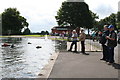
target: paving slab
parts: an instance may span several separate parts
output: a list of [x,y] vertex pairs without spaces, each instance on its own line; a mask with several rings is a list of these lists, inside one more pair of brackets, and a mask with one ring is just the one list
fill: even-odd
[[118,78],[118,70],[116,69],[111,65],[107,65],[107,63],[99,60],[101,55],[100,53],[96,52],[89,53],[90,55],[77,54],[70,52],[60,52],[57,60],[56,61],[52,71],[49,77],[50,78]]
[[[115,59],[116,63],[115,65],[109,65],[105,62],[100,60],[100,59],[102,56],[102,52],[96,52],[88,51],[87,53],[91,54],[89,55],[84,55],[81,53],[76,53],[65,51],[60,52],[58,58],[57,58],[52,70],[49,76],[49,78],[112,78],[110,79],[114,78],[116,79],[118,78],[120,69],[115,66],[117,63],[117,67],[119,67],[118,57],[119,49],[119,45],[116,49],[115,47]],[[86,44],[86,48],[89,49],[88,44]],[[67,46],[70,46],[70,43],[68,43]],[[91,45],[89,46],[96,47],[92,45]]]

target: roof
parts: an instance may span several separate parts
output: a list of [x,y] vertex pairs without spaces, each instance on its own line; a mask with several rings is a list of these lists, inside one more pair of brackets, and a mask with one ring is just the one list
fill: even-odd
[[72,27],[68,26],[63,26],[65,27],[61,26],[63,27],[57,26],[53,27],[52,29],[60,30],[64,30],[73,29]]

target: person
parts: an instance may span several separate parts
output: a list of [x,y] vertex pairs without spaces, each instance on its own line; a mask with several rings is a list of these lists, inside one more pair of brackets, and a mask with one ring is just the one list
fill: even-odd
[[117,33],[118,37],[118,44],[120,44],[120,29],[118,35]]
[[72,31],[68,31],[68,39],[67,37],[68,41],[71,41]]
[[106,37],[107,36],[109,35],[108,25],[104,25],[104,30],[100,38],[99,43],[102,44],[103,54],[103,56],[100,60],[108,61],[108,54],[107,56],[108,52],[108,51],[106,43],[107,40]]
[[85,52],[85,44],[86,34],[85,34],[83,29],[82,29],[79,37],[81,38],[79,39],[81,42],[81,52],[86,55],[90,55],[86,53]]
[[98,40],[99,34],[98,36],[99,31],[96,31],[95,36],[96,41],[98,41]]
[[108,50],[108,56],[109,54],[108,61],[108,65],[110,65],[115,62],[114,59],[114,49],[117,45],[117,35],[114,30],[114,26],[112,25],[111,25],[107,28],[109,28],[109,36],[106,36],[107,40],[108,40],[107,44]]
[[93,32],[92,35],[92,40],[95,41],[95,32]]
[[64,39],[65,35],[65,34],[64,30],[61,35],[62,39]]
[[99,31],[98,34],[98,42],[102,36],[103,32],[101,31]]
[[77,30],[73,30],[72,35],[72,39],[73,39],[69,50],[67,51],[72,51],[73,45],[75,45],[75,48],[74,52],[77,52],[77,45],[78,37],[77,39],[78,35],[76,31]]

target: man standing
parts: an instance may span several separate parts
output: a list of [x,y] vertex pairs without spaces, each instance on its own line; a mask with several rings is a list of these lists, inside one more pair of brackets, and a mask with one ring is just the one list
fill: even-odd
[[75,44],[75,48],[74,52],[77,52],[77,41],[78,33],[77,35],[76,30],[73,30],[72,35],[72,40],[73,38],[72,43],[69,50],[67,51],[72,51],[73,44],[74,46]]
[[86,34],[85,34],[83,29],[82,28],[80,35],[81,47],[81,52],[86,55],[90,55],[88,54],[86,54],[85,51],[85,44]]
[[109,28],[109,36],[106,36],[106,37],[108,40],[107,47],[108,45],[108,54],[109,56],[108,61],[109,63],[108,64],[110,65],[115,62],[114,59],[114,49],[117,45],[117,35],[114,30],[114,26],[112,25],[111,25],[107,28]]
[[120,44],[120,31],[119,29],[118,38],[118,44]]
[[108,59],[108,49],[106,44],[107,38],[106,40],[106,36],[110,35],[109,34],[108,26],[106,25],[104,25],[104,30],[101,37],[100,36],[100,41],[98,41],[102,44],[103,52],[103,57],[99,60],[102,60],[107,61]]

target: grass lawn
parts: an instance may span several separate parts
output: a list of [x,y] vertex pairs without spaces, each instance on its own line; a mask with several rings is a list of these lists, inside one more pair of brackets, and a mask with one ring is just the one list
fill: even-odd
[[[44,37],[45,35],[11,35],[9,36],[0,36],[1,38],[4,37],[16,37],[14,36],[19,37],[19,36],[22,37],[20,36],[25,37]],[[48,36],[49,36],[51,35],[46,35]]]
[[44,37],[46,35],[23,35],[21,36],[30,37]]

